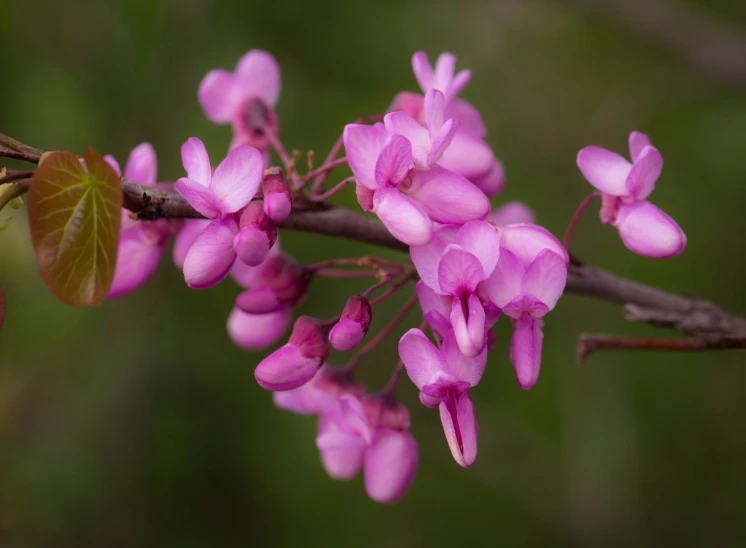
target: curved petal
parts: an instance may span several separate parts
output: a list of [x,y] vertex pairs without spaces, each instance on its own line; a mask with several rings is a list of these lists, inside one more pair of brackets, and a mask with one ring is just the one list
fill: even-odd
[[397,185],[403,181],[410,169],[414,167],[411,144],[406,138],[400,135],[389,135],[380,153],[375,165],[375,179],[377,186],[384,187],[390,184]]
[[463,69],[456,74],[452,79],[446,91],[446,101],[450,101],[458,95],[469,83],[472,75],[471,70],[467,69]]
[[273,392],[273,402],[278,408],[302,415],[316,415],[319,411],[318,398],[322,391],[317,389],[315,381],[320,373],[320,370],[316,377],[307,383],[298,388],[292,390]]
[[529,294],[524,294],[517,297],[512,300],[502,308],[502,313],[516,321],[525,315],[529,315],[533,318],[541,318],[547,314],[550,310],[544,303],[534,296]]
[[492,150],[486,142],[463,131],[459,131],[453,136],[448,148],[444,150],[437,164],[470,180],[484,177],[490,173],[496,161]]
[[281,304],[276,293],[265,286],[250,288],[238,295],[236,299],[236,306],[246,313],[253,314],[264,314],[277,311]]
[[424,103],[425,116],[431,140],[435,140],[436,135],[438,134],[445,121],[444,115],[445,99],[443,92],[435,89],[431,89],[425,94]]
[[199,102],[207,118],[217,124],[231,123],[237,109],[240,98],[234,75],[224,69],[216,69],[208,72],[201,82],[198,91]]
[[360,323],[354,321],[348,318],[342,318],[331,330],[329,334],[329,340],[331,345],[335,350],[343,352],[350,350],[359,344],[365,336],[365,332]]
[[211,189],[190,178],[181,178],[176,182],[174,187],[187,201],[195,210],[209,219],[215,219],[221,215],[221,204]]
[[316,358],[308,358],[303,356],[298,346],[287,344],[274,351],[257,365],[254,374],[259,385],[267,390],[278,391],[295,389],[305,384],[313,378],[321,365],[321,361]]
[[655,148],[651,146],[645,146],[638,155],[630,172],[626,180],[626,187],[628,195],[637,201],[646,199],[655,188],[655,184],[661,173],[663,165],[663,159],[659,151]]
[[512,201],[504,204],[493,211],[487,219],[498,227],[511,224],[527,223],[531,224],[535,223],[536,219],[535,215],[532,209],[524,203],[517,201]]
[[395,188],[383,188],[375,191],[373,210],[392,235],[404,243],[411,246],[424,245],[430,242],[433,234],[431,221],[427,214],[415,203]]
[[471,357],[464,355],[461,351],[454,332],[450,331],[444,338],[441,348],[441,356],[446,366],[447,371],[456,378],[467,383],[472,387],[477,385],[483,376],[487,361],[487,352],[486,348],[476,355]]
[[377,160],[386,142],[388,135],[383,124],[378,123],[372,126],[356,124],[348,124],[343,130],[343,141],[349,166],[353,173],[358,184],[374,190],[378,188],[375,176]]
[[629,136],[629,148],[630,156],[633,161],[636,161],[638,156],[646,146],[651,146],[652,144],[650,138],[645,134],[637,131],[633,131]]
[[564,290],[567,276],[567,266],[561,257],[549,249],[543,249],[527,268],[522,281],[522,291],[534,296],[552,310]]
[[496,157],[489,172],[482,176],[473,178],[472,177],[471,182],[490,197],[497,195],[505,188],[506,182],[506,177],[503,165]]
[[438,278],[438,266],[447,245],[441,237],[443,233],[442,229],[439,229],[428,244],[420,246],[410,246],[410,256],[421,279],[426,285],[435,291],[442,294]]
[[267,233],[253,225],[249,225],[238,232],[234,238],[233,245],[235,251],[240,261],[249,266],[259,266],[267,257],[272,243],[268,237]]
[[457,396],[451,391],[448,398],[440,403],[439,407],[441,420],[446,438],[454,460],[462,467],[470,467],[474,462],[477,455],[477,445],[478,427],[472,402],[467,391]]
[[415,171],[412,175],[412,186],[408,191],[409,196],[420,204],[422,208],[432,220],[445,224],[463,224],[469,221],[484,219],[490,211],[490,205],[489,200],[484,193],[462,176],[436,165],[425,171]]
[[611,151],[595,146],[590,146],[580,150],[577,156],[577,164],[586,179],[595,187],[603,192],[616,196],[624,196],[627,192],[625,182],[633,165],[624,158]]
[[499,237],[494,227],[487,222],[479,221],[471,221],[464,224],[459,230],[455,243],[475,256],[481,264],[484,272],[485,277],[489,276],[495,268],[499,258]]
[[343,431],[331,420],[322,416],[319,420],[319,430],[316,442],[320,450],[322,463],[330,477],[340,480],[348,480],[352,478],[362,469],[365,449],[361,441],[354,436]]
[[128,179],[146,186],[154,186],[156,182],[157,170],[157,159],[155,151],[150,143],[144,142],[133,149],[130,154],[124,172],[124,176]]
[[206,187],[210,185],[212,170],[208,154],[202,141],[195,137],[191,137],[181,146],[181,154],[183,166],[186,171],[189,178]]
[[614,224],[617,228],[624,245],[633,252],[650,258],[668,258],[678,255],[685,249],[687,241],[685,234],[676,222],[669,216],[647,200],[630,204],[621,204]]
[[428,130],[415,120],[403,112],[395,112],[387,114],[384,118],[384,125],[389,134],[401,135],[411,142],[413,159],[419,165],[424,167],[428,165],[427,160],[430,149],[430,139]]
[[121,235],[118,247],[117,258],[114,276],[107,298],[115,298],[131,292],[139,287],[152,276],[157,267],[164,248],[165,241],[153,240],[148,233],[148,227],[136,227],[125,232]]
[[423,93],[425,93],[432,87],[434,76],[433,70],[428,59],[426,52],[416,52],[412,58],[412,65],[413,71]]
[[445,93],[450,86],[455,70],[456,56],[448,52],[444,52],[439,57],[436,62],[434,70],[434,80],[432,84],[433,87]]
[[232,150],[216,169],[212,177],[209,187],[221,204],[223,213],[233,213],[246,206],[254,196],[262,180],[264,170],[262,157],[258,150],[252,147],[244,145]]
[[472,293],[466,299],[453,299],[450,321],[460,350],[466,357],[476,357],[485,349],[486,329],[485,311],[478,297]]
[[438,270],[438,280],[441,290],[447,294],[457,297],[464,291],[473,292],[486,277],[481,263],[473,254],[451,243],[447,248],[439,263]]
[[187,253],[183,267],[185,279],[188,285],[194,289],[204,289],[215,285],[224,279],[230,270],[236,256],[233,246],[233,239],[236,232],[235,220],[229,218],[214,220],[198,237]]
[[444,297],[438,294],[421,280],[416,283],[416,291],[423,314],[423,317],[434,331],[442,337],[452,328],[449,319],[450,312],[443,301]]
[[560,241],[546,229],[537,225],[529,224],[506,225],[498,228],[498,234],[500,238],[501,252],[506,249],[511,251],[526,268],[543,249],[549,249],[562,257],[567,265],[569,261],[569,255]]
[[287,330],[292,318],[291,308],[286,308],[267,314],[247,314],[235,306],[228,318],[227,327],[228,333],[232,341],[241,348],[247,350],[259,350],[272,345],[279,341]]
[[445,370],[445,365],[438,350],[428,338],[418,329],[411,329],[399,340],[398,349],[400,358],[404,364],[408,375],[412,381],[419,389],[428,384],[437,372]]
[[119,177],[121,177],[122,176],[121,171],[119,164],[115,158],[114,159],[113,155],[108,154],[104,156],[104,160],[109,164]]
[[437,134],[433,138],[429,153],[427,159],[427,165],[431,166],[437,163],[440,159],[445,151],[449,146],[460,127],[459,122],[455,119],[451,118],[444,123]]
[[366,449],[364,460],[365,488],[368,495],[377,502],[384,503],[393,503],[400,499],[409,489],[416,475],[419,455],[417,443],[412,435],[406,431],[400,431],[388,428],[379,428],[370,447]]
[[236,85],[242,97],[256,97],[262,99],[269,107],[274,107],[279,96],[281,84],[280,71],[278,63],[272,55],[264,51],[256,49],[251,50],[240,59],[236,67],[235,76]]
[[465,100],[453,97],[448,103],[445,112],[445,118],[455,118],[460,122],[461,130],[465,133],[480,140],[485,138],[487,134],[487,130],[481,115],[477,109]]
[[521,262],[510,250],[503,248],[501,251],[500,258],[492,274],[485,283],[485,288],[490,301],[500,308],[502,308],[521,293],[522,280],[523,280],[525,269]]
[[543,323],[542,318],[533,318],[526,314],[514,322],[514,331],[511,341],[510,354],[519,386],[525,390],[532,388],[539,376],[543,336],[541,328]]
[[183,227],[177,235],[175,239],[173,250],[173,256],[174,262],[178,268],[182,269],[187,254],[189,250],[198,237],[209,225],[211,221],[206,219],[190,219],[185,222]]

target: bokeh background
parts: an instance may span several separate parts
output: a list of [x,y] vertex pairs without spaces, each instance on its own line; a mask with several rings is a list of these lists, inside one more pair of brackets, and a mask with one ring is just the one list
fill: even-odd
[[[315,420],[279,411],[252,377],[260,355],[239,351],[228,339],[224,324],[238,289],[230,280],[207,291],[190,291],[167,254],[158,272],[141,291],[92,310],[71,309],[52,299],[38,276],[22,211],[0,236],[0,279],[8,296],[8,313],[0,338],[0,547],[264,546],[743,546],[746,542],[746,354],[735,351],[694,354],[605,352],[578,367],[573,359],[576,336],[585,331],[634,335],[677,336],[654,328],[624,323],[620,307],[566,295],[547,321],[542,374],[536,387],[527,393],[517,388],[508,358],[509,325],[499,322],[499,344],[473,397],[481,425],[479,459],[464,471],[452,461],[436,413],[419,405],[414,388],[404,381],[400,394],[410,408],[422,462],[412,490],[397,506],[376,505],[365,496],[361,478],[348,483],[331,481],[321,467],[314,443]],[[360,115],[384,111],[397,91],[418,89],[409,64],[413,51],[452,51],[475,74],[463,96],[481,109],[490,131],[488,140],[506,167],[510,185],[496,203],[515,198],[529,202],[544,226],[561,235],[577,203],[590,191],[575,165],[576,150],[591,143],[624,152],[629,131],[648,131],[667,162],[652,200],[679,221],[690,239],[686,253],[669,261],[654,261],[627,253],[612,228],[602,228],[591,214],[582,222],[573,251],[585,260],[646,283],[714,300],[735,312],[746,312],[746,6],[742,0],[570,0],[339,2],[211,2],[192,0],[69,3],[0,0],[0,131],[39,148],[81,151],[87,144],[124,161],[131,147],[147,139],[158,150],[160,179],[174,180],[182,175],[178,148],[188,136],[199,135],[215,157],[227,149],[230,129],[206,121],[196,99],[197,85],[211,67],[230,68],[251,47],[270,50],[282,65],[283,89],[278,109],[285,145],[323,156],[346,124]],[[345,241],[283,232],[283,248],[303,262],[375,252],[395,259],[401,256]],[[363,282],[317,281],[300,312],[329,318]],[[396,361],[395,342],[404,327],[360,366],[372,390],[384,385]],[[375,328],[406,299],[403,294],[379,315]],[[352,191],[338,200],[354,207]]]

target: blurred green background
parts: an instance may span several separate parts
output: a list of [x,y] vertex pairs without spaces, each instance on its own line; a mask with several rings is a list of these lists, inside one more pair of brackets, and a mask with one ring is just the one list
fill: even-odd
[[[252,378],[259,357],[234,348],[224,326],[238,288],[230,281],[207,291],[189,291],[168,255],[144,289],[95,309],[71,309],[52,299],[39,279],[22,211],[0,238],[0,279],[8,298],[8,313],[0,338],[0,547],[266,546],[743,546],[746,542],[746,353],[732,352],[689,354],[600,352],[579,368],[574,361],[575,338],[583,331],[666,337],[672,333],[624,322],[620,307],[566,295],[547,320],[542,374],[529,393],[517,388],[508,358],[509,325],[499,322],[499,341],[480,386],[472,392],[481,426],[479,456],[473,468],[462,470],[451,459],[436,412],[420,406],[410,382],[402,383],[401,395],[410,408],[422,462],[412,490],[397,506],[376,505],[366,497],[360,478],[346,484],[327,478],[314,446],[315,420],[278,411]],[[560,235],[577,204],[590,190],[574,164],[577,150],[591,143],[624,152],[629,131],[648,131],[667,162],[652,200],[675,218],[690,237],[686,254],[668,261],[653,261],[626,252],[613,229],[601,227],[592,214],[582,222],[573,251],[585,260],[647,283],[717,301],[735,312],[746,312],[746,215],[746,79],[721,72],[723,56],[739,58],[746,36],[746,8],[742,0],[618,2],[566,2],[542,1],[256,2],[154,1],[69,3],[1,0],[0,131],[39,148],[81,151],[87,144],[124,162],[131,147],[147,139],[159,153],[159,178],[172,181],[182,175],[178,149],[188,136],[201,136],[215,158],[228,147],[230,129],[206,121],[196,99],[197,85],[211,67],[230,68],[251,47],[271,51],[282,66],[283,90],[278,108],[285,145],[324,155],[346,124],[360,115],[384,111],[397,91],[417,89],[409,64],[413,51],[453,51],[474,76],[463,96],[481,109],[489,128],[489,142],[506,166],[510,186],[496,202],[517,198],[531,203],[543,225]],[[282,235],[283,248],[303,262],[379,251],[351,242],[288,232]],[[364,282],[316,281],[301,312],[323,317],[333,316]],[[717,36],[726,26],[735,48],[700,51],[693,35],[656,11],[658,6],[690,15]],[[373,391],[384,384],[396,362],[394,343],[405,327],[365,361],[360,372]],[[617,8],[636,11],[642,28],[609,13]],[[402,295],[379,315],[374,330],[407,298]],[[339,201],[354,206],[352,191]]]

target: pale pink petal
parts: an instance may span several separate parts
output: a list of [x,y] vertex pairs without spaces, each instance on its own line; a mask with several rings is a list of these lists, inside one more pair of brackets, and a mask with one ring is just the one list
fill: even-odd
[[186,255],[183,267],[185,279],[188,285],[194,289],[204,289],[215,285],[225,278],[236,258],[232,243],[237,229],[234,219],[229,218],[213,220],[208,227],[200,234]]
[[143,226],[139,229],[135,228],[125,231],[121,234],[117,254],[117,258],[114,276],[107,298],[115,298],[131,292],[139,287],[152,276],[157,267],[165,245],[165,240],[153,240],[148,228]]
[[439,293],[443,294],[438,281],[438,266],[447,245],[442,237],[445,233],[441,227],[435,234],[431,241],[426,245],[410,247],[410,256],[421,279],[428,287]]
[[227,326],[229,336],[236,345],[246,350],[259,350],[272,345],[279,341],[287,330],[292,318],[291,308],[286,308],[267,314],[254,315],[245,313],[235,306],[228,319]]
[[419,389],[428,384],[437,372],[445,370],[445,365],[438,350],[428,338],[418,329],[410,329],[400,340],[398,346],[399,355],[411,380]]
[[456,61],[456,57],[452,54],[447,52],[440,55],[436,62],[434,72],[434,80],[432,84],[432,87],[445,93],[449,87],[454,75]]
[[411,142],[413,159],[419,165],[425,167],[428,165],[427,160],[430,149],[430,137],[427,129],[403,112],[395,112],[387,114],[384,118],[385,127],[389,134],[401,135]]
[[633,162],[637,159],[638,156],[646,146],[651,146],[652,144],[650,138],[645,134],[637,131],[633,131],[629,136],[629,148],[630,156]]
[[106,155],[105,154],[104,159],[112,168],[119,177],[121,177],[122,176],[121,171],[119,164],[115,158],[111,155]]
[[486,326],[485,311],[478,297],[472,293],[465,300],[462,295],[461,299],[453,298],[450,320],[460,351],[467,357],[477,357],[485,348]]
[[441,127],[439,131],[434,137],[427,159],[428,166],[431,166],[438,162],[458,131],[460,126],[458,121],[452,118],[446,121]]
[[441,290],[447,294],[457,297],[464,291],[475,291],[477,287],[486,277],[481,263],[473,254],[451,243],[445,250],[438,267],[438,280]]
[[424,107],[427,125],[429,132],[431,141],[434,141],[445,121],[444,117],[445,99],[443,92],[435,89],[431,89],[425,94],[424,103]]
[[317,445],[321,444],[326,449],[320,449],[322,464],[330,477],[340,480],[348,480],[352,478],[362,469],[365,449],[360,440],[355,440],[354,436],[341,431],[333,421],[322,416],[319,420],[319,433],[317,439]]
[[386,142],[388,135],[383,124],[379,123],[372,126],[355,124],[349,124],[344,128],[343,138],[348,164],[354,175],[358,185],[363,185],[369,189],[374,190],[378,188],[375,177],[376,165],[380,154]]
[[567,251],[558,239],[547,230],[537,225],[527,224],[519,224],[498,227],[498,234],[500,238],[501,251],[506,248],[513,253],[526,268],[543,249],[549,249],[562,257],[569,264],[569,256]]
[[375,192],[373,210],[392,235],[407,245],[415,246],[428,244],[432,237],[432,222],[426,213],[413,201],[394,188],[382,188]]
[[423,312],[423,318],[428,321],[429,325],[436,333],[442,337],[451,329],[450,320],[450,311],[444,302],[444,297],[438,294],[421,280],[416,283],[416,291],[421,308]]
[[301,386],[313,378],[321,365],[319,358],[303,356],[299,346],[287,344],[272,353],[259,363],[255,369],[254,375],[259,385],[267,390],[278,391],[295,389]]
[[223,213],[234,213],[247,205],[254,196],[262,180],[264,170],[261,155],[255,148],[248,146],[239,146],[231,151],[215,170],[209,187],[221,204]]
[[637,201],[646,199],[655,188],[655,184],[661,173],[663,165],[663,159],[659,151],[655,148],[651,146],[646,146],[638,155],[630,172],[626,180],[626,186],[629,196]]
[[514,331],[511,341],[510,354],[519,386],[525,390],[532,388],[538,378],[540,368],[543,334],[541,328],[544,320],[537,318],[533,318],[527,314],[514,322]]
[[477,179],[487,176],[493,168],[496,161],[492,150],[486,142],[463,131],[459,131],[452,138],[449,145],[443,152],[437,164],[470,180]]
[[298,388],[292,390],[273,392],[273,402],[277,407],[297,414],[306,415],[314,415],[319,412],[318,399],[320,392],[316,386],[316,380],[321,371],[320,369],[315,378]]
[[426,171],[415,171],[412,176],[412,186],[408,191],[409,196],[417,201],[427,215],[434,221],[445,224],[463,224],[469,221],[484,219],[490,211],[489,199],[475,186],[467,180],[455,173],[451,172],[436,165]]
[[237,233],[233,241],[233,247],[239,259],[248,266],[259,266],[267,257],[271,244],[266,232],[259,229],[253,225],[249,225]]
[[393,503],[399,500],[409,489],[416,475],[419,455],[417,443],[411,434],[406,431],[400,431],[387,428],[379,428],[371,445],[366,449],[364,461],[365,487],[367,493],[374,501],[382,503]]
[[397,185],[403,181],[410,169],[414,167],[411,144],[406,138],[400,135],[389,135],[380,153],[375,165],[375,179],[377,186],[384,187],[390,184]]
[[502,308],[502,313],[516,321],[525,315],[529,315],[533,318],[542,318],[551,310],[542,301],[530,294],[522,294],[512,300]]
[[446,400],[442,401],[439,407],[441,420],[443,425],[445,435],[454,460],[462,467],[470,467],[474,462],[477,455],[477,442],[478,428],[473,405],[468,392],[458,395],[451,392]]
[[482,378],[487,362],[487,352],[486,348],[476,355],[471,357],[464,355],[461,351],[457,341],[455,333],[451,331],[444,338],[441,348],[441,356],[446,365],[446,369],[452,376],[461,381],[467,382],[471,387],[476,386]]
[[215,219],[221,216],[221,204],[211,189],[190,178],[181,178],[176,182],[174,187],[198,213],[210,219]]
[[603,192],[616,196],[624,196],[627,192],[625,182],[633,165],[624,158],[611,151],[595,146],[590,146],[580,150],[577,156],[577,164],[586,179],[595,187]]
[[400,92],[395,97],[387,112],[402,111],[411,117],[420,121],[424,121],[424,99],[422,95],[409,92]]
[[446,92],[446,101],[451,101],[469,84],[471,77],[471,72],[469,69],[465,69],[458,72],[451,81]]
[[357,201],[363,210],[369,212],[373,210],[374,206],[374,199],[375,191],[362,184],[356,183],[355,189]]
[[455,243],[475,256],[481,262],[485,277],[489,276],[495,268],[499,258],[499,237],[494,227],[487,222],[479,221],[471,221],[464,224],[459,230]]
[[234,75],[224,69],[216,69],[208,72],[201,82],[198,91],[199,102],[207,118],[218,125],[232,122],[241,99]]
[[524,203],[517,201],[508,202],[494,210],[487,219],[498,227],[511,224],[527,223],[531,224],[536,222],[536,218],[532,209]]
[[549,310],[554,308],[565,287],[567,275],[567,266],[564,259],[549,249],[543,249],[528,267],[523,278],[522,291],[534,296],[547,306]]
[[195,137],[191,137],[181,146],[181,153],[183,166],[187,173],[189,179],[191,179],[206,187],[210,185],[212,169],[207,151],[202,141]]
[[256,97],[262,100],[270,107],[274,107],[279,96],[281,83],[279,66],[273,55],[261,50],[251,50],[240,59],[236,67],[235,76],[236,85],[241,96],[245,98]]
[[198,237],[210,223],[210,220],[204,219],[190,219],[185,222],[183,227],[176,236],[173,251],[173,258],[175,263],[178,268],[183,268],[184,262],[187,254],[189,250]]
[[431,87],[433,83],[434,75],[433,71],[426,53],[424,52],[416,52],[412,58],[412,65],[413,71],[423,93],[426,93]]
[[471,181],[472,182],[489,197],[497,195],[505,188],[506,182],[506,177],[503,165],[496,157],[489,172],[479,177],[472,178]]
[[465,100],[453,97],[448,103],[445,112],[445,118],[456,118],[460,123],[462,131],[480,140],[485,138],[487,134],[487,130],[479,111],[473,106]]
[[640,255],[653,258],[668,258],[678,255],[685,249],[687,241],[685,234],[676,222],[664,212],[648,201],[643,201],[630,204],[621,204],[615,223],[624,244],[630,250]]
[[420,402],[425,406],[429,408],[434,408],[439,406],[441,402],[441,399],[436,397],[431,396],[423,392],[420,392],[419,395]]
[[351,394],[344,394],[339,397],[339,409],[346,429],[355,433],[368,445],[372,440],[373,433],[369,425],[365,410],[360,401],[357,397]]
[[157,170],[157,160],[155,151],[150,143],[144,142],[133,149],[130,154],[124,172],[124,177],[130,180],[146,186],[154,186],[156,182]]
[[500,308],[502,308],[521,293],[521,287],[525,269],[521,262],[510,250],[503,248],[500,253],[500,257],[492,274],[485,283],[485,288],[490,301]]

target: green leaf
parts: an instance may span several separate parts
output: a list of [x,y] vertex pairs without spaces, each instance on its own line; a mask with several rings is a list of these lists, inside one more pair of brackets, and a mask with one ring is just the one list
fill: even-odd
[[113,279],[118,244],[122,202],[123,198],[120,178],[99,154],[87,147],[84,153],[85,164],[73,153],[62,151],[47,153],[34,173],[28,196],[28,210],[31,235],[41,275],[49,290],[60,300],[73,306],[89,306],[99,304],[106,298]]

